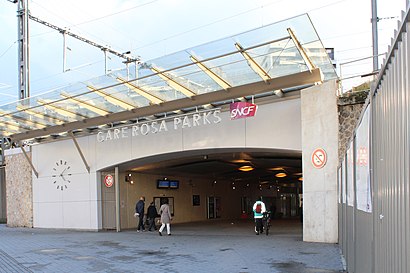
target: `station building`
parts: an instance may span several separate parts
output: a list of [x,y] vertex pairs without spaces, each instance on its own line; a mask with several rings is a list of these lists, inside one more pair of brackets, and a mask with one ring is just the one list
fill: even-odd
[[152,200],[158,208],[165,197],[169,199],[175,223],[237,219],[244,213],[251,217],[251,209],[256,198],[262,196],[267,206],[276,210],[276,217],[298,217],[303,203],[303,235],[305,241],[322,242],[338,242],[338,176],[339,154],[338,143],[339,123],[337,99],[338,86],[333,65],[308,16],[302,15],[247,32],[152,60],[139,63],[134,69],[126,69],[8,105],[1,109],[0,125],[3,136],[17,147],[5,150],[7,205],[7,225],[14,226],[91,230],[122,229],[135,228],[137,220],[133,217],[136,201],[144,195],[148,205]]

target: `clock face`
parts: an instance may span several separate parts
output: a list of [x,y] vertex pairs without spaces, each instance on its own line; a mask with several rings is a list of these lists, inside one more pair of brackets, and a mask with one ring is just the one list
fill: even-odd
[[71,183],[70,178],[71,180],[71,176],[70,167],[67,162],[68,161],[60,160],[54,164],[52,171],[53,172],[52,176],[53,180],[53,184],[55,184],[57,190],[59,190],[63,191],[63,190],[68,188],[67,184]]

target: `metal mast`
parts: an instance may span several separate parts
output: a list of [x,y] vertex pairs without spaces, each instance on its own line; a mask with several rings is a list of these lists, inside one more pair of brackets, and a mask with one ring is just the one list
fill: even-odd
[[18,95],[19,99],[24,99],[30,96],[30,89],[29,82],[30,84],[29,76],[30,72],[29,65],[29,26],[28,22],[29,18],[28,9],[28,0],[18,0],[17,4],[18,4],[17,16],[18,18],[18,36],[19,46],[18,59],[19,72],[18,76],[19,82],[19,88]]
[[377,0],[371,0],[372,18],[371,17],[372,29],[372,34],[373,54],[373,71],[377,71],[378,69],[378,31],[377,24],[379,19],[377,16]]

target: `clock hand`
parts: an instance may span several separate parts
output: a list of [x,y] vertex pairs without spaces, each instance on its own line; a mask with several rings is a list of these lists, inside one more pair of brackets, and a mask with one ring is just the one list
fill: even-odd
[[67,166],[61,173],[60,175],[64,175],[62,174],[67,170]]

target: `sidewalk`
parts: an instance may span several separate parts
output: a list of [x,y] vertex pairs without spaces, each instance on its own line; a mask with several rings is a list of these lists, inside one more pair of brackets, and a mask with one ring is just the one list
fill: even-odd
[[244,272],[323,273],[343,272],[338,246],[333,244],[309,243],[301,241],[301,223],[275,220],[270,235],[254,235],[252,222],[224,222],[220,221],[203,223],[172,225],[172,236],[159,236],[157,232],[142,232],[138,233],[134,230],[119,232],[91,232],[17,228],[10,228],[0,224],[0,272],[146,272]]

